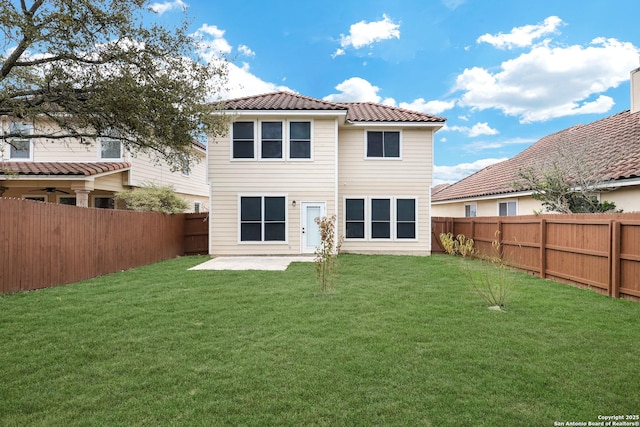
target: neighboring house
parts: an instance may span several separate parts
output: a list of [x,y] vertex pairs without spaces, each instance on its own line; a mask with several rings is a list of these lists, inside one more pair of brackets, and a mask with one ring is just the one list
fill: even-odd
[[116,192],[149,184],[162,185],[171,185],[179,195],[189,202],[189,211],[205,211],[208,207],[208,185],[206,181],[206,146],[200,143],[194,143],[193,148],[201,161],[182,171],[171,172],[169,165],[162,161],[157,162],[148,155],[140,153],[134,156],[124,150],[118,139],[100,138],[95,144],[85,145],[71,138],[60,141],[46,142],[30,140],[28,136],[33,130],[33,124],[20,122],[2,116],[2,135],[17,127],[25,137],[12,139],[11,144],[3,138],[0,150],[0,196],[27,199],[96,208],[114,208],[113,196]]
[[315,218],[336,215],[337,235],[345,237],[341,250],[348,252],[429,255],[431,250],[430,221],[430,189],[432,180],[433,134],[445,124],[444,118],[372,103],[334,103],[286,92],[279,92],[225,101],[225,108],[232,119],[227,137],[209,139],[209,179],[211,191],[210,255],[279,255],[312,254],[321,241]]
[[533,199],[531,191],[515,191],[513,185],[517,178],[517,172],[527,167],[541,166],[560,151],[575,155],[574,159],[596,173],[602,185],[597,195],[603,200],[614,202],[617,208],[627,212],[640,212],[640,68],[631,72],[631,109],[585,125],[577,125],[542,138],[524,151],[510,159],[487,167],[451,185],[437,186],[432,189],[432,215],[437,216],[462,217],[467,216],[529,215],[543,209],[541,202]]

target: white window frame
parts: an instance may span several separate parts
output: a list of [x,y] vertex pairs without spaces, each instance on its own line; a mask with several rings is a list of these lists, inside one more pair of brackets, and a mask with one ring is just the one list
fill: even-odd
[[[240,245],[288,245],[289,231],[289,202],[287,194],[277,193],[239,193],[237,199],[237,243]],[[264,199],[272,197],[284,198],[285,208],[285,237],[284,241],[265,241],[264,238],[265,229],[264,224]],[[260,197],[262,199],[261,204],[261,241],[245,241],[241,240],[241,200],[246,197],[252,197],[256,198]]]
[[[8,151],[7,158],[12,161],[33,161],[34,155],[34,144],[32,139],[27,136],[33,134],[33,123],[25,122],[9,122],[9,132],[12,132],[12,127],[16,124],[23,126],[26,133],[23,137],[13,137],[11,138],[7,148]],[[28,157],[12,157],[12,151],[14,147],[11,144],[15,142],[26,142],[28,145]]]
[[[258,135],[258,130],[257,126],[258,122],[257,120],[238,120],[230,124],[229,135],[230,151],[229,155],[232,162],[239,162],[256,161],[258,158],[258,147],[257,143],[259,138]],[[249,158],[234,158],[234,143],[233,126],[235,122],[245,123],[251,122],[253,125],[253,157]]]
[[[464,213],[465,217],[477,217],[477,203],[466,203],[465,205],[464,203],[464,208],[465,212]],[[469,207],[469,215],[467,215],[467,207]]]
[[[389,161],[398,161],[402,160],[403,156],[403,133],[401,129],[393,129],[395,128],[386,129],[374,128],[364,129],[364,160]],[[386,132],[397,132],[399,135],[399,157],[387,157],[383,155],[382,157],[372,157],[368,156],[368,136],[369,132],[382,132],[383,134]],[[383,141],[383,148],[384,146],[384,139]]]
[[[114,138],[104,137],[100,137],[98,147],[98,159],[101,161],[123,161],[124,157],[124,149],[122,141]],[[118,142],[120,150],[119,157],[103,157],[102,147],[105,142]]]
[[[314,121],[310,119],[309,120],[299,119],[290,119],[286,121],[286,144],[285,142],[286,149],[286,158],[288,161],[299,162],[308,162],[313,161],[314,157]],[[309,142],[310,146],[310,158],[291,158],[291,122],[305,122],[310,123],[310,138]]]
[[[386,195],[382,196],[347,196],[343,197],[343,211],[344,219],[342,222],[345,232],[345,241],[354,242],[362,241],[383,242],[415,242],[419,241],[419,227],[420,223],[419,212],[419,197],[410,195],[397,195],[393,196]],[[372,238],[372,217],[371,206],[373,199],[385,199],[390,200],[390,238]],[[347,219],[346,210],[346,205],[347,199],[364,199],[364,238],[346,238],[346,232]],[[409,199],[414,200],[415,216],[415,238],[397,238],[397,227],[398,223],[397,216],[397,199]]]
[[[259,151],[258,156],[259,161],[275,162],[280,162],[284,161],[287,156],[285,149],[285,143],[287,139],[285,134],[286,130],[285,128],[287,121],[285,120],[273,120],[258,120],[258,126],[259,134],[257,138],[258,142],[256,145],[254,142],[254,147],[258,146],[257,147]],[[281,131],[280,149],[281,153],[281,157],[276,158],[262,157],[262,142],[263,144],[262,125],[265,123],[280,123]],[[254,155],[255,153],[255,147],[254,149]]]
[[[509,199],[511,200],[506,200],[498,201],[497,206],[497,216],[517,216],[518,214],[518,201],[515,199]],[[500,205],[503,204],[507,204],[506,208],[507,214],[505,215],[500,215]],[[515,207],[515,212],[513,215],[509,215],[509,207],[508,207],[510,203],[513,203]]]

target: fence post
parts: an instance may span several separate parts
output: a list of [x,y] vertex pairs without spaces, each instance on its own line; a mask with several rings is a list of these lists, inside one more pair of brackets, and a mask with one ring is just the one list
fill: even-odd
[[503,260],[504,249],[503,242],[504,241],[503,236],[503,227],[502,220],[498,219],[497,224],[497,229],[498,234],[497,239],[499,246],[499,251],[498,256],[501,261]]
[[546,243],[547,239],[546,232],[546,220],[542,218],[540,220],[540,277],[545,279],[546,275]]
[[610,258],[610,272],[609,295],[614,298],[619,298],[620,278],[620,273],[621,231],[621,223],[615,220],[612,220],[610,226],[610,246],[609,250]]

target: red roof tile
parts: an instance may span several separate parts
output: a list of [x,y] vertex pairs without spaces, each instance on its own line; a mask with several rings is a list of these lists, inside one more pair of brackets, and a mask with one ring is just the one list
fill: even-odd
[[224,102],[224,108],[228,110],[273,110],[277,111],[306,110],[343,111],[347,113],[347,122],[423,122],[444,123],[446,119],[436,116],[408,110],[374,103],[358,102],[334,103],[289,92],[277,92],[228,100]]
[[446,119],[436,116],[417,112],[400,108],[379,104],[363,102],[351,102],[349,103],[340,103],[348,108],[347,121],[352,122],[440,122],[444,123]]
[[131,164],[127,162],[98,162],[94,163],[88,162],[84,163],[64,162],[6,162],[0,163],[0,173],[4,174],[33,175],[49,175],[72,176],[91,176],[108,172],[125,170],[131,167]]
[[289,92],[276,92],[233,99],[224,101],[224,107],[228,110],[326,110],[347,111],[346,107],[341,105]]
[[442,201],[501,194],[515,192],[513,184],[517,179],[516,172],[526,167],[541,168],[555,153],[564,152],[575,153],[577,159],[585,163],[589,169],[596,171],[598,179],[604,181],[617,180],[640,177],[640,112],[632,113],[627,111],[584,125],[578,125],[544,137],[522,152],[510,159],[487,167],[433,194],[432,201]]

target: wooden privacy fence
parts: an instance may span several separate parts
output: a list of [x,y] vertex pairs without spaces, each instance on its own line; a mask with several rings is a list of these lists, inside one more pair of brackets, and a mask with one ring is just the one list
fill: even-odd
[[152,263],[176,257],[184,253],[184,237],[185,215],[169,215],[102,209],[84,208],[16,199],[0,198],[0,293],[31,290],[69,283]]
[[588,286],[613,297],[625,297],[640,298],[640,213],[626,214],[550,215],[507,217],[486,217],[464,218],[432,217],[433,242],[432,253],[444,252],[439,237],[440,233],[451,232],[455,235],[461,234],[474,239],[477,249],[484,254],[493,254],[491,242],[499,238],[501,245],[501,256],[507,265],[535,273],[542,278]]
[[184,238],[184,255],[204,255],[208,254],[209,244],[209,213],[193,213],[185,215]]

